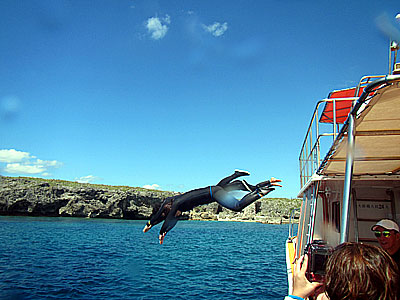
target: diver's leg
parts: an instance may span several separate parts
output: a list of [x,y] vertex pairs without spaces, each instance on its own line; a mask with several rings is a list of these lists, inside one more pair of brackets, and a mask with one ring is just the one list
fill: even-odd
[[258,187],[266,187],[271,186],[271,182],[270,180],[266,180],[268,181],[261,182],[255,185]]
[[175,226],[178,221],[178,215],[177,217],[176,213],[172,213],[170,212],[167,217],[162,226],[159,233],[159,241],[162,245],[166,234]]
[[237,212],[240,211],[247,206],[264,196],[275,189],[273,188],[263,188],[257,189],[251,192],[246,195],[239,201],[225,190],[222,188],[213,190],[213,197],[218,203],[224,207],[232,210]]
[[274,185],[270,180],[264,181],[257,184],[255,186],[249,183],[245,180],[236,180],[231,182],[224,186],[223,187],[225,190],[230,191],[236,190],[247,191],[251,192],[257,189],[269,188],[270,187]]
[[233,181],[223,187],[227,192],[236,190],[245,191],[251,192],[258,188],[257,187],[257,186],[252,185],[247,182],[248,181],[242,180],[237,180]]
[[233,180],[237,178],[242,176],[246,176],[250,175],[250,173],[246,171],[240,170],[235,170],[235,172],[231,175],[221,180],[217,185],[218,186],[223,187],[229,183]]

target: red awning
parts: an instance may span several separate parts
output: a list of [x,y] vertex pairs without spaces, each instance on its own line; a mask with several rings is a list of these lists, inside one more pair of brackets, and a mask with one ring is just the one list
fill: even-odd
[[[335,101],[336,105],[336,123],[341,124],[345,122],[352,107],[352,103],[354,99],[347,100],[341,100]],[[360,88],[357,97],[356,94],[356,87],[342,90],[334,91],[329,94],[328,99],[346,98],[350,98],[359,97],[362,93],[364,88],[362,87]],[[327,123],[333,123],[333,102],[325,102],[325,106],[320,119],[320,122]]]

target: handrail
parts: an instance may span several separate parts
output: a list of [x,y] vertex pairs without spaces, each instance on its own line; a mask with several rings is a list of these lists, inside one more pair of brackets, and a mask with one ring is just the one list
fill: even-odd
[[[328,136],[334,137],[332,143],[335,144],[335,142],[345,126],[346,122],[342,124],[337,123],[336,116],[336,102],[353,100],[352,110],[357,102],[361,97],[359,94],[361,88],[364,88],[363,94],[373,79],[385,77],[384,75],[373,75],[371,76],[363,76],[356,87],[354,97],[342,98],[335,98],[325,99],[318,101],[315,108],[302,145],[299,157],[300,173],[300,183],[302,188],[306,184],[314,173],[321,169],[321,165],[325,162],[321,158],[321,138]],[[325,130],[323,133],[320,125],[320,110],[319,112],[320,105],[329,102],[333,103],[333,120],[331,130]],[[327,124],[323,125],[327,127]],[[315,132],[315,138],[313,135]]]
[[[321,147],[320,141],[321,137],[329,136],[333,136],[333,139],[335,139],[337,135],[336,126],[337,128],[338,124],[334,119],[333,128],[333,132],[326,132],[320,133],[321,131],[319,124],[319,111],[320,105],[324,104],[328,102],[346,101],[351,100],[356,100],[356,97],[349,98],[343,98],[325,99],[318,101],[310,122],[306,136],[303,143],[299,158],[300,163],[301,183],[301,187],[309,180],[316,169],[320,164],[320,145]],[[315,126],[316,138],[315,136],[315,142],[313,142],[312,130]]]
[[300,211],[300,208],[294,208],[296,209],[292,209],[290,214],[289,223],[289,236],[288,234],[289,239],[290,239],[294,237],[293,234],[293,230],[294,222],[293,224],[292,220],[294,217],[294,213],[295,215],[296,211]]
[[[364,104],[369,94],[374,91],[374,89],[378,88],[385,84],[390,84],[396,81],[400,81],[400,75],[389,75],[385,76],[380,76],[381,79],[376,80],[370,83],[365,88],[362,94],[354,105],[349,115],[352,114],[356,115],[362,104]],[[348,127],[348,123],[349,119],[348,118],[343,125],[338,135],[330,149],[327,153],[325,157],[322,161],[321,164],[316,172],[319,173],[327,163],[329,158],[336,149],[339,142],[343,137],[347,131]],[[376,77],[378,76],[373,76]]]

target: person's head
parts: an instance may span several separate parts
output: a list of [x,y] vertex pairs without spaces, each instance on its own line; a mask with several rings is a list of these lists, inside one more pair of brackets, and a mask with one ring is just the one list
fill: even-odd
[[330,300],[341,300],[346,299],[353,300],[357,299],[374,300],[393,300],[398,299],[399,287],[399,271],[396,264],[384,250],[378,247],[370,245],[357,243],[345,243],[336,247],[333,253],[329,258],[326,265],[326,275],[325,288]]
[[388,219],[382,219],[371,228],[375,235],[381,247],[391,255],[397,252],[400,248],[400,238],[399,227],[397,223],[392,220]]
[[167,197],[161,204],[161,205],[154,207],[153,212],[154,212],[147,223],[143,230],[143,232],[147,232],[149,230],[155,225],[156,225],[165,220],[167,216],[171,209],[173,201],[175,197]]

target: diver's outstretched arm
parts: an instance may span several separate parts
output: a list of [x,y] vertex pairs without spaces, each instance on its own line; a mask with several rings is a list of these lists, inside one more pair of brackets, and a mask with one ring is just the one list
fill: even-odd
[[180,212],[177,208],[173,206],[162,226],[160,230],[159,237],[159,241],[162,245],[166,234],[175,226],[178,221],[178,218],[181,214],[181,210]]
[[237,178],[243,176],[247,176],[251,174],[247,171],[239,170],[235,170],[235,172],[231,175],[222,179],[217,185],[217,186],[224,187],[233,180]]
[[160,208],[154,216],[148,221],[143,229],[144,234],[145,233],[149,231],[152,227],[158,224],[163,220],[161,219],[160,218],[163,211],[163,206],[160,207]]
[[143,229],[144,234],[148,231],[154,226],[160,223],[164,220],[165,220],[166,216],[170,210],[173,200],[177,198],[179,196],[174,196],[176,197],[169,197],[164,200],[161,205],[157,212],[156,212],[146,224],[144,228]]
[[157,221],[159,220],[162,213],[162,207],[160,207],[160,208],[154,216],[148,221],[143,229],[144,234],[145,233],[148,232],[151,228],[161,222],[162,221]]

